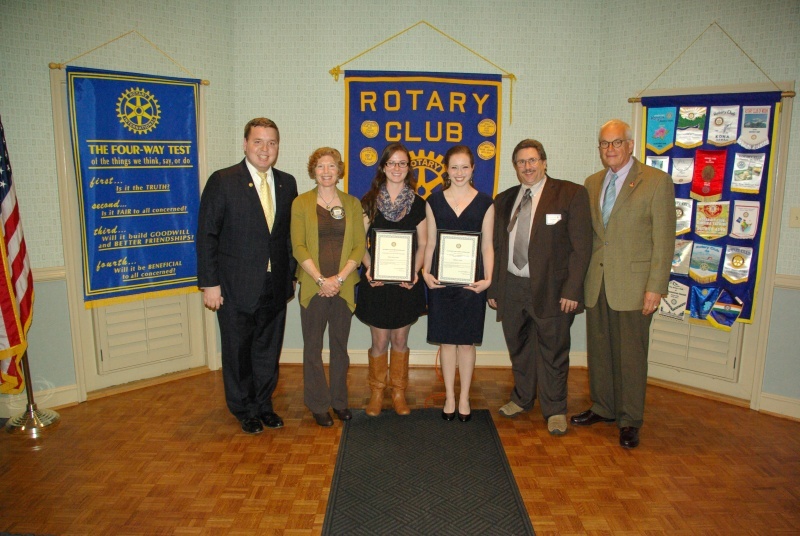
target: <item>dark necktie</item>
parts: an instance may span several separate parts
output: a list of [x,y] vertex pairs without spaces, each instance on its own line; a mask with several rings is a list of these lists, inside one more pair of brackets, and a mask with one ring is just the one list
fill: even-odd
[[513,217],[509,226],[509,233],[516,222],[517,228],[514,244],[513,253],[513,263],[520,270],[528,264],[528,252],[529,234],[531,218],[531,189],[526,189],[522,199]]

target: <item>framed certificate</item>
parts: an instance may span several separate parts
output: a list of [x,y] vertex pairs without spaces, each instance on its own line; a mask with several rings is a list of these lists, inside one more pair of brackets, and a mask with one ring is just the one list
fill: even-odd
[[373,281],[398,284],[403,283],[411,283],[414,279],[414,266],[416,247],[416,230],[395,230],[373,229],[371,234],[369,250],[372,261],[370,268]]
[[473,283],[477,277],[478,261],[480,250],[481,236],[480,232],[469,232],[437,230],[437,241],[438,257],[436,266],[437,270],[436,279],[443,285],[468,285]]

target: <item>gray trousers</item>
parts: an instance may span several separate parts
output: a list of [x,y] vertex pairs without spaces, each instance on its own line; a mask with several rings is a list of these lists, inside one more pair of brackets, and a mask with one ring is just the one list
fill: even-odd
[[631,426],[639,428],[643,423],[648,364],[649,332],[652,315],[643,315],[641,310],[629,311],[615,311],[608,306],[604,285],[602,285],[596,307],[587,308],[587,360],[593,412],[605,418],[614,418],[620,428]]
[[[338,296],[330,298],[315,295],[307,307],[300,307],[301,325],[304,344],[303,356],[304,402],[311,412],[320,414],[327,412],[329,407],[340,410],[348,407],[347,376],[350,361],[347,350],[352,314],[345,300]],[[323,340],[326,327],[329,328],[330,372],[330,387],[327,382],[322,360]]]

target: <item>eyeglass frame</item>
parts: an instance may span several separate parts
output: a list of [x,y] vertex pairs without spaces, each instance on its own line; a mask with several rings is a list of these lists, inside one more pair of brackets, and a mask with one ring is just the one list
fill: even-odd
[[410,166],[410,162],[406,161],[392,162],[394,161],[387,161],[385,165],[385,167],[389,168],[393,168],[396,167],[400,169],[405,169],[409,167]]
[[616,139],[610,142],[605,140],[599,141],[598,148],[604,150],[608,149],[611,145],[614,148],[620,148],[625,142],[632,141],[631,139]]
[[545,160],[541,158],[537,158],[533,157],[534,158],[516,160],[514,163],[516,167],[521,168],[519,167],[524,167],[525,164],[535,165],[540,162],[544,161]]

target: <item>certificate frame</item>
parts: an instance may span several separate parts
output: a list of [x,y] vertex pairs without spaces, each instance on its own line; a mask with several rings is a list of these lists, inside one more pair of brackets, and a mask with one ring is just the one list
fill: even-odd
[[369,251],[372,262],[369,269],[372,280],[386,284],[412,283],[414,279],[414,270],[417,245],[416,230],[372,229],[370,234]]
[[437,249],[436,274],[434,274],[441,285],[452,286],[468,286],[475,282],[479,267],[478,262],[481,250],[481,232],[476,232],[443,230],[439,229],[437,233]]

